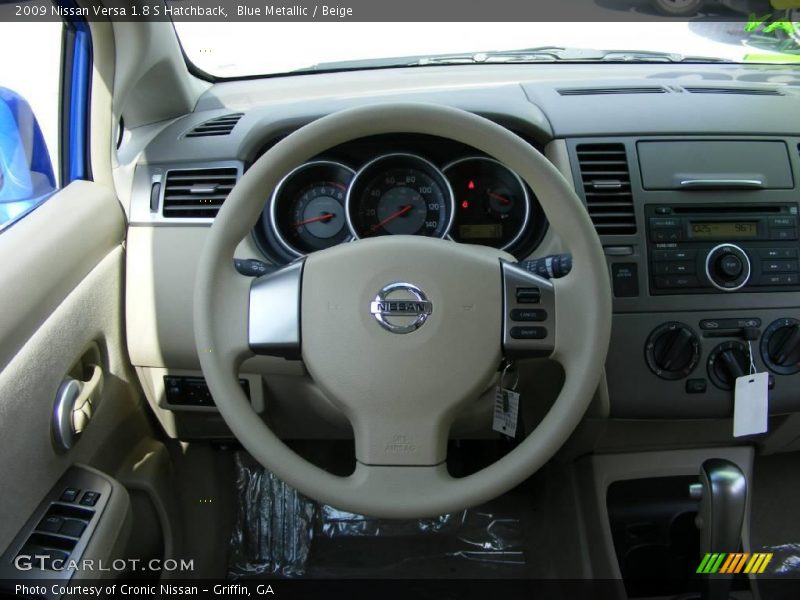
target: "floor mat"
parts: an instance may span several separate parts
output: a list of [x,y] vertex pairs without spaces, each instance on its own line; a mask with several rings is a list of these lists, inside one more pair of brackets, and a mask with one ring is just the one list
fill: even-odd
[[517,490],[479,507],[428,519],[412,520],[377,519],[338,510],[306,498],[258,464],[246,452],[237,452],[235,458],[238,494],[236,522],[232,536],[228,575],[234,579],[270,576],[286,577],[355,578],[375,577],[384,578],[526,578],[532,576],[532,566],[525,533],[531,508],[524,492]]

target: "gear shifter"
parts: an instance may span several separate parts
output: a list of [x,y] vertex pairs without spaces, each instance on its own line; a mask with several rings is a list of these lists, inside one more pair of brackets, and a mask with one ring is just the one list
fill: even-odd
[[[747,483],[743,472],[738,466],[727,460],[714,458],[706,460],[700,469],[700,483],[691,486],[690,491],[693,498],[700,500],[700,507],[697,518],[697,523],[701,536],[701,557],[707,553],[732,553],[740,550],[747,498]],[[706,580],[702,596],[703,600],[728,600],[732,576],[728,574],[705,574]]]

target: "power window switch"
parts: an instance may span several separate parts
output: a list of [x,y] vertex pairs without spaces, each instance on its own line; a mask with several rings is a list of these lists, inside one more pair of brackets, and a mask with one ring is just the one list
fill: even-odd
[[85,506],[95,506],[100,497],[100,493],[92,491],[86,491],[83,495],[80,501],[80,505]]
[[75,502],[81,490],[75,488],[71,488],[66,488],[60,497],[60,501],[70,503]]
[[80,538],[87,526],[87,522],[76,519],[65,519],[59,531],[60,534],[76,538]]
[[61,528],[63,524],[64,520],[63,518],[55,515],[51,515],[45,517],[39,524],[36,530],[49,533],[57,533]]

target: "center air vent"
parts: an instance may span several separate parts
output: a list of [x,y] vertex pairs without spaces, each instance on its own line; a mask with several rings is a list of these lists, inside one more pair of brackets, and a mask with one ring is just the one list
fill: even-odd
[[729,87],[715,87],[696,86],[692,87],[684,87],[685,90],[691,93],[706,94],[735,95],[770,96],[784,96],[783,92],[775,89],[765,88],[751,88]]
[[603,95],[630,94],[659,94],[668,93],[665,88],[658,86],[651,86],[649,87],[617,87],[595,88],[579,88],[559,89],[558,93],[563,96]]
[[631,235],[636,233],[636,223],[627,157],[624,144],[619,143],[607,143],[603,144],[579,144],[576,149],[587,209],[599,235]]
[[195,127],[184,136],[188,138],[214,136],[222,136],[229,135],[244,113],[234,113],[206,121]]
[[237,170],[234,166],[229,168],[219,168],[172,170],[167,173],[164,189],[163,208],[162,213],[165,218],[213,218],[237,181]]

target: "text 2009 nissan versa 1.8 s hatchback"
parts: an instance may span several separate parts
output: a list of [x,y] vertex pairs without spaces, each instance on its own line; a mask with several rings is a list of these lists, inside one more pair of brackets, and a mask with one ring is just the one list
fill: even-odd
[[146,4],[127,5],[157,18],[96,17],[96,3],[3,5],[0,89],[0,475],[0,575],[5,590],[24,597],[282,595],[478,595],[635,598],[772,598],[788,592],[800,558],[800,385],[800,76],[796,26],[790,4],[744,19],[721,8],[691,21],[660,21],[645,3],[585,3],[595,23],[358,22],[346,16],[318,23],[291,7],[247,20],[204,15],[188,3]]

